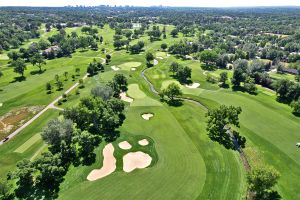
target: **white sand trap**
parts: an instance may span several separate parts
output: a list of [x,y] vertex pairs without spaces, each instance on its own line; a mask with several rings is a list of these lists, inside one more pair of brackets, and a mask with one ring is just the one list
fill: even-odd
[[126,102],[130,102],[129,103],[133,102],[133,99],[127,96],[125,92],[123,92],[121,93],[120,94],[121,101],[122,100]]
[[117,71],[121,69],[115,66],[111,66],[111,68],[115,71]]
[[146,114],[142,114],[142,118],[146,120],[150,120],[150,117],[151,119],[154,115],[150,113],[144,113]]
[[143,140],[139,140],[138,143],[139,144],[142,146],[145,146],[149,144],[149,141],[146,139],[141,139]]
[[190,88],[194,89],[199,87],[200,85],[200,83],[194,83],[191,85],[184,85],[188,88]]
[[163,60],[165,58],[161,57],[157,57],[158,59]]
[[3,103],[0,103],[0,107],[4,106],[3,105]]
[[136,68],[134,67],[131,68],[132,71],[136,71]]
[[154,59],[153,63],[154,62],[153,64],[154,66],[158,64],[158,60]]
[[113,173],[116,169],[116,160],[113,154],[114,152],[114,148],[112,144],[110,143],[108,144],[107,144],[103,150],[103,157],[104,157],[103,161],[103,165],[101,169],[96,169],[92,170],[88,176],[87,175],[87,180],[92,181],[94,181],[109,175],[109,174]]
[[167,53],[167,57],[170,57],[172,55],[168,54]]
[[132,146],[126,141],[122,141],[124,142],[120,142],[118,145],[121,149],[126,150],[131,149]]
[[140,151],[136,152],[129,153],[124,156],[123,157],[123,171],[124,171],[128,173],[136,169],[142,169],[147,167],[151,164],[152,158],[147,154]]

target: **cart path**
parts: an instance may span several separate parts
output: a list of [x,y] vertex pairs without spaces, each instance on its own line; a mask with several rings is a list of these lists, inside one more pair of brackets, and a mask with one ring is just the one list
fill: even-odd
[[[53,101],[49,104],[41,111],[28,121],[5,138],[7,138],[9,140],[18,134],[24,129],[32,123],[44,113],[49,109],[55,109],[63,111],[63,109],[55,106],[56,103],[61,99],[62,99],[62,95],[58,97]],[[67,94],[74,90],[79,84],[79,82],[78,82],[73,85],[67,90],[63,93]],[[82,79],[85,80],[88,76],[88,72]],[[4,144],[5,143],[4,141],[5,139],[1,141],[0,140],[0,145]],[[102,64],[105,64],[105,60],[104,58],[100,58],[102,59]],[[7,139],[6,140],[7,143]]]

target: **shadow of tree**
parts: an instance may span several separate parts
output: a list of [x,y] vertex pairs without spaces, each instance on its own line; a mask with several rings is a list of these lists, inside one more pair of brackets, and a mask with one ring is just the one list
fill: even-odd
[[25,76],[21,76],[19,77],[14,77],[14,80],[9,83],[21,82],[26,80],[26,77]]
[[45,69],[41,70],[42,71],[38,70],[35,70],[30,72],[31,75],[42,74],[47,70]]

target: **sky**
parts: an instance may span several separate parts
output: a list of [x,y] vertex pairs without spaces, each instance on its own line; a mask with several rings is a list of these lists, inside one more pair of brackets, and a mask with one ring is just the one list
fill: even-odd
[[300,6],[300,0],[0,0],[0,6],[56,6],[54,7],[61,6],[65,6],[70,5],[74,6],[79,5],[91,6],[104,5],[120,5],[149,6],[157,5],[170,6],[174,6],[197,7],[228,7],[251,6]]

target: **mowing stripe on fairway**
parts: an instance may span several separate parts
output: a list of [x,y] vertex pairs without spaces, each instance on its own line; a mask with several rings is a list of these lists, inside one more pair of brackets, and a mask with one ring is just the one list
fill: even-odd
[[35,143],[41,139],[41,135],[38,133],[33,136],[22,145],[15,150],[14,152],[21,153],[23,153]]

